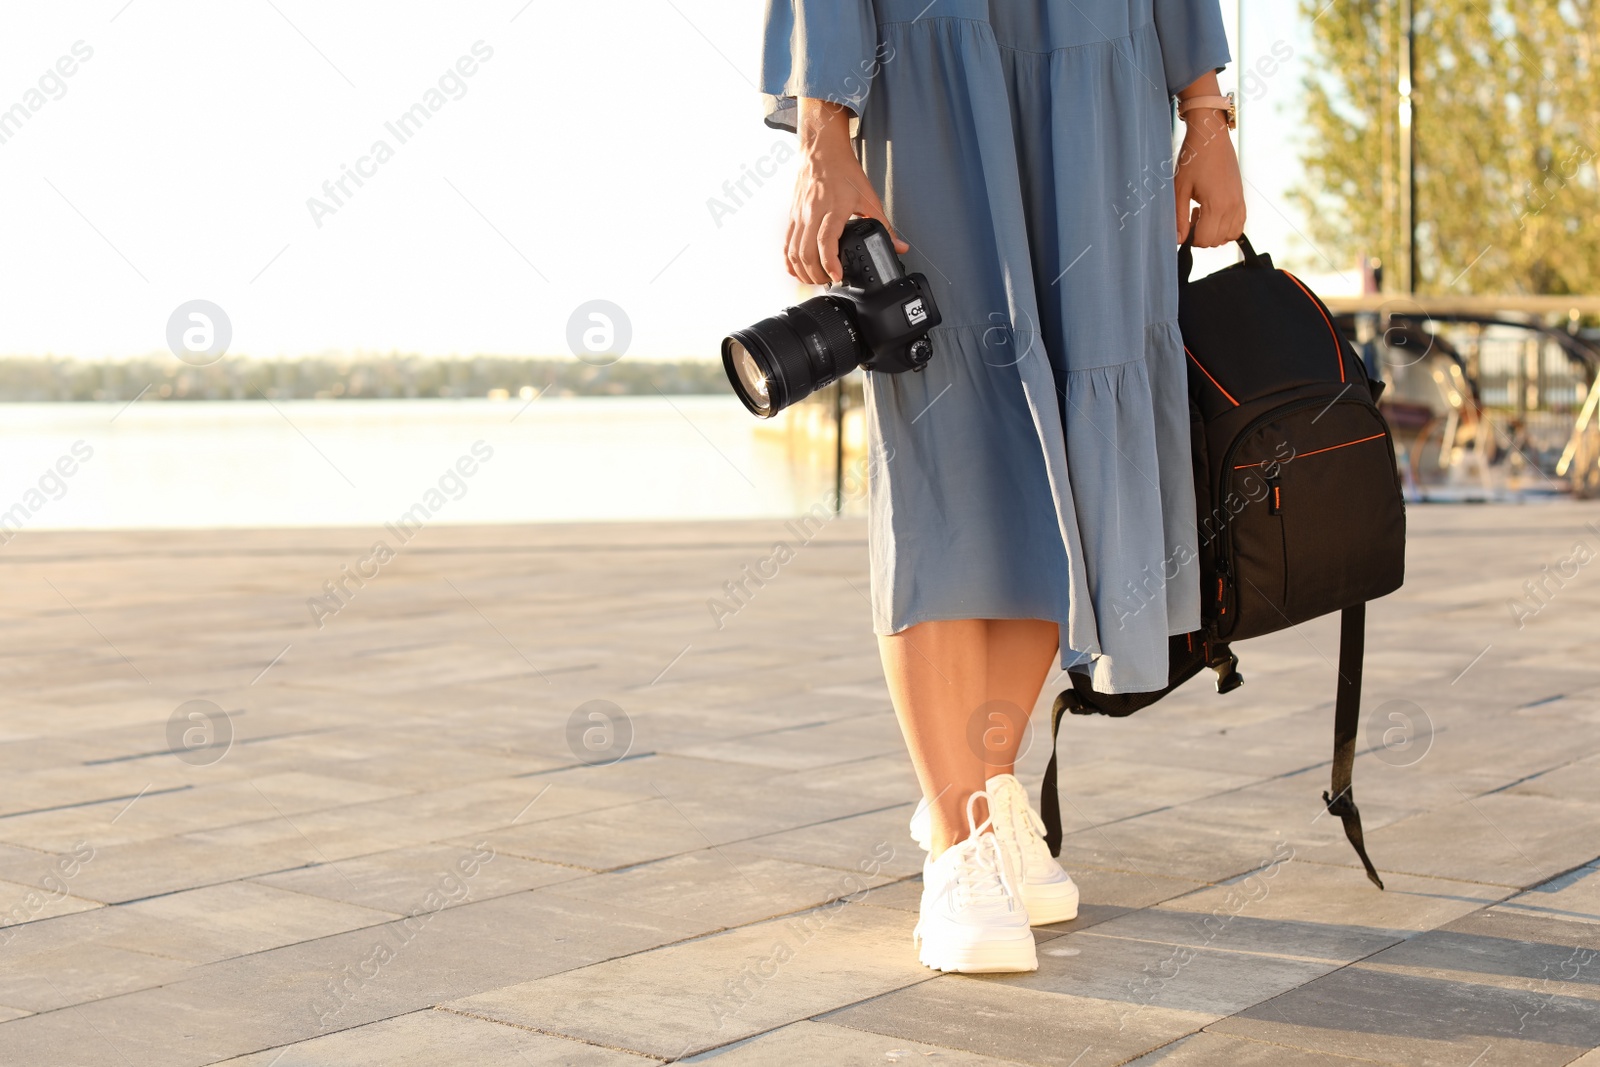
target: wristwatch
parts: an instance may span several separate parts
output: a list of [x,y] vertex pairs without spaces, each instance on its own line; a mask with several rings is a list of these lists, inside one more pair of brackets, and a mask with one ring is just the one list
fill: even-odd
[[1193,97],[1179,101],[1177,110],[1180,118],[1184,117],[1187,112],[1195,109],[1218,110],[1225,112],[1227,129],[1236,130],[1237,122],[1237,107],[1235,94],[1231,91],[1224,96],[1215,96]]

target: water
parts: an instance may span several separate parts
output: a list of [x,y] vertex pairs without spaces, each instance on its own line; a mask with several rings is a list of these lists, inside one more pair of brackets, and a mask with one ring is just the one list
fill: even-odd
[[831,484],[831,440],[825,450],[797,440],[792,428],[759,423],[730,396],[544,398],[533,401],[449,400],[216,402],[0,404],[0,539],[14,529],[374,526],[422,509],[429,522],[474,523],[765,517],[793,515],[824,499]]

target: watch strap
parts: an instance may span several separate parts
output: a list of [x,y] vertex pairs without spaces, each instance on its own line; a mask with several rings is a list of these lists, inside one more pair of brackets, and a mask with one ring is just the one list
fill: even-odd
[[1231,93],[1225,96],[1200,96],[1183,99],[1178,102],[1177,112],[1180,117],[1184,117],[1189,111],[1200,109],[1224,111],[1230,130],[1234,126],[1236,111],[1235,97]]

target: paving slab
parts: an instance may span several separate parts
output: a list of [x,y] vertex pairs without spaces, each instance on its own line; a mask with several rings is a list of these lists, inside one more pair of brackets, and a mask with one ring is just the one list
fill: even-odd
[[[1360,871],[1293,860],[1159,903],[1139,915],[1153,918],[1170,913],[1185,918],[1178,930],[1198,927],[1218,945],[1259,952],[1264,944],[1288,954],[1337,959],[1355,959],[1417,931],[1429,930],[1505,899],[1508,892],[1500,887],[1391,873],[1385,876],[1385,890],[1377,891]],[[1126,928],[1137,928],[1140,918],[1129,917]],[[1303,936],[1293,936],[1294,924],[1299,924]],[[1180,935],[1181,943],[1193,943],[1188,937]]]
[[[105,903],[116,903],[284,870],[324,859],[315,846],[302,838],[249,843],[220,841],[201,833],[95,848],[92,857],[84,862],[70,883],[75,895]],[[36,861],[11,866],[0,856],[6,878],[45,888],[51,884],[48,866]]]
[[584,876],[583,870],[532,861],[490,850],[484,851],[487,861],[473,862],[481,853],[475,845],[430,844],[396,849],[327,863],[320,863],[252,879],[257,883],[305,895],[403,914],[413,908],[428,890],[462,874],[463,863],[472,870],[466,899],[482,900]]
[[1280,953],[1226,951],[1206,942],[1206,932],[1193,929],[1190,942],[1175,940],[1191,932],[1190,925],[1176,921],[1169,927],[1159,923],[1155,932],[1170,933],[1170,939],[1141,938],[1106,932],[1121,925],[1118,919],[1052,940],[1040,952],[1039,971],[1007,979],[1016,986],[1123,1005],[1121,1026],[1152,1009],[1169,1009],[1221,1018],[1334,970],[1340,961],[1293,955],[1288,946]]
[[[580,788],[652,798],[665,795],[670,797],[702,789],[711,781],[727,787],[747,784],[753,786],[770,783],[775,775],[770,768],[687,757],[674,751],[655,751],[640,738],[625,759],[596,765],[585,764],[571,756],[558,768],[527,776],[528,784],[541,787],[546,783],[563,788]],[[746,716],[732,716],[718,722],[713,729],[751,728]],[[644,728],[645,723],[636,723],[636,733]],[[673,713],[674,722],[681,717]]]
[[1536,915],[1579,922],[1600,923],[1600,865],[1589,865],[1572,871],[1507,899],[1492,910],[1499,912]]
[[447,1008],[665,1058],[684,1057],[886,991],[929,980],[929,972],[917,962],[910,938],[911,919],[891,911],[842,904],[564,973],[452,1002]]
[[1130,1013],[1127,1001],[1068,995],[1021,986],[1015,976],[984,978],[947,976],[881,996],[819,1017],[821,1021],[903,1040],[913,1040],[1005,1060],[1051,1067],[1110,1067],[1196,1031],[1216,1018],[1213,1014],[1155,1006]]
[[633,802],[630,796],[603,791],[541,785],[521,780],[501,780],[396,796],[380,800],[293,815],[273,811],[276,816],[204,832],[205,839],[224,847],[289,847],[298,841],[311,847],[324,862],[422,844],[472,832],[473,828],[536,821],[567,811],[581,811]]
[[1213,1025],[1211,1030],[1288,1046],[1367,1059],[1435,1067],[1471,1063],[1474,1058],[1516,1064],[1565,1064],[1600,1041],[1600,1015],[1593,1002],[1437,978],[1386,973],[1357,965],[1334,973]]
[[846,759],[903,752],[904,744],[892,709],[838,719],[783,727],[767,732],[682,747],[678,750],[688,756],[794,770],[830,765]]
[[1343,1056],[1205,1031],[1181,1039],[1129,1062],[1128,1067],[1237,1067],[1277,1067],[1282,1064],[1292,1064],[1298,1067],[1345,1067],[1382,1062],[1401,1067],[1400,1061],[1377,1061]]
[[279,745],[282,759],[292,760],[305,769],[371,784],[404,788],[421,781],[436,787],[467,784],[545,770],[569,764],[570,759],[526,756],[497,758],[478,751],[442,746],[433,738],[399,736],[391,732],[379,740],[341,738],[336,734]]
[[758,795],[741,794],[736,789],[713,786],[690,793],[634,799],[632,803],[562,818],[537,820],[526,825],[484,835],[484,839],[498,850],[536,860],[607,871],[712,846],[720,846],[799,828],[819,825],[876,808],[869,800],[844,793],[770,790]]
[[483,840],[498,853],[591,871],[613,870],[703,848],[714,843],[665,798],[635,798],[628,804],[570,816],[540,820],[514,828],[491,831],[482,835]]
[[846,871],[872,871],[895,879],[920,874],[927,855],[909,836],[908,822],[915,805],[907,803],[883,810],[835,819],[809,826],[747,839],[726,847],[730,853],[746,854],[834,867]]
[[935,1064],[945,1067],[1013,1067],[1017,1062],[829,1024],[806,1021],[783,1026],[769,1032],[679,1061],[688,1064],[713,1064],[717,1067],[774,1067],[798,1064],[826,1064],[830,1067],[882,1067],[886,1065]]
[[1536,795],[1600,804],[1600,758],[1592,756],[1576,760],[1510,786],[1506,792],[1519,795]]
[[1263,867],[1277,855],[1284,838],[1268,828],[1237,829],[1217,826],[1177,808],[1155,812],[1137,819],[1096,826],[1066,835],[1062,852],[1069,862],[1141,875],[1173,877],[1196,882],[1218,882]]
[[[95,943],[77,941],[30,952],[6,951],[0,973],[0,1004],[30,1012],[52,1012],[73,1005],[115,997],[128,992],[153,988],[188,977],[192,972],[192,963],[183,960]],[[0,1062],[27,1063],[25,1059],[11,1060],[0,1058]]]
[[326,776],[291,772],[265,775],[257,779],[196,784],[177,792],[148,794],[135,800],[16,816],[0,821],[0,833],[6,841],[48,851],[68,851],[78,841],[92,840],[102,845],[123,844],[287,815],[294,816],[313,811],[402,795],[401,790]]
[[105,944],[204,964],[392,921],[398,916],[394,912],[318,898],[241,880],[169,894],[105,909],[97,940]]
[[295,1044],[225,1061],[218,1067],[439,1067],[446,1064],[469,1064],[475,1067],[644,1067],[661,1061],[438,1010],[425,1010],[410,1013]]
[[105,826],[141,792],[159,793],[169,790],[194,788],[193,775],[172,766],[178,762],[170,759],[163,765],[116,762],[102,763],[73,759],[58,765],[34,766],[8,774],[8,781],[15,787],[0,803],[0,833],[14,833],[7,824],[23,826],[34,816],[60,811],[92,810],[87,812]]
[[[1060,773],[1059,787],[1072,798],[1071,805],[1063,805],[1063,826],[1070,831],[1121,819],[1245,786],[1262,780],[1260,775],[1220,773],[1191,767],[1167,766],[1154,772],[1148,763],[1128,758],[1102,757],[1086,763],[1074,763]],[[1140,781],[1140,789],[1131,791],[1126,788],[1130,780]],[[1041,743],[1049,742],[1046,734]]]
[[[694,936],[705,930],[595,901],[578,902],[536,890],[411,916],[410,920],[344,933],[183,970],[157,986],[81,1002],[0,1025],[0,1063],[50,1064],[64,1046],[87,1028],[105,1033],[115,1044],[75,1046],[71,1063],[90,1065],[151,1061],[180,1065],[208,1063],[297,1042],[451,1001],[503,984],[506,978],[552,974]],[[0,1004],[19,998],[0,985]]]
[[861,895],[855,902],[863,906],[882,907],[908,913],[914,916],[918,913],[923,883],[920,875],[874,888]]
[[1565,1063],[1600,1043],[1600,932],[1586,925],[1526,916],[1477,912],[1377,953],[1366,960],[1247,1009],[1211,1027],[1214,1031],[1318,1050],[1425,1065],[1459,1063],[1488,1052],[1488,1059],[1521,1064]]
[[912,768],[903,753],[848,761],[798,772],[768,776],[764,781],[765,788],[798,792],[841,793],[856,798],[863,812],[904,804],[915,804],[922,793]]
[[0,945],[6,944],[14,934],[12,928],[26,923],[101,907],[101,903],[74,896],[68,891],[65,881],[54,884],[48,889],[36,886],[0,881]]
[[[1600,927],[1533,915],[1486,910],[1470,913],[1436,929],[1425,931],[1364,961],[1365,965],[1404,973],[1431,975],[1581,999],[1600,1000]],[[1600,1006],[1595,1019],[1600,1024]]]
[[841,899],[857,899],[892,880],[868,852],[861,870],[847,870],[785,861],[745,853],[733,847],[695,851],[617,871],[564,881],[549,888],[550,893],[582,900],[599,899],[617,905],[721,927],[741,926]]
[[1293,920],[1271,919],[1250,915],[1248,906],[1223,897],[1211,910],[1185,910],[1167,906],[1128,913],[1095,925],[1095,937],[1123,939],[1169,947],[1180,960],[1200,949],[1230,951],[1286,958],[1318,965],[1334,965],[1358,960],[1404,939],[1405,933],[1354,925],[1323,923],[1305,919]]
[[[1537,885],[1557,875],[1595,860],[1600,841],[1585,833],[1575,833],[1573,828],[1600,825],[1600,805],[1540,796],[1504,792],[1473,798],[1372,830],[1367,837],[1368,851],[1380,870],[1522,888]],[[1347,844],[1336,842],[1302,851],[1308,861],[1355,867],[1359,862]]]

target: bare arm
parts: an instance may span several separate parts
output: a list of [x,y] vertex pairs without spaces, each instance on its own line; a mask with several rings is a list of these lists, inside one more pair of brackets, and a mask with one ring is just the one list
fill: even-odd
[[[1246,218],[1245,204],[1238,162],[1227,128],[1225,115],[1221,110],[1196,109],[1186,115],[1186,132],[1175,175],[1176,214],[1178,241],[1186,240],[1193,226],[1195,246],[1213,247],[1228,243],[1242,234]],[[1207,73],[1178,94],[1180,100],[1198,96],[1221,96],[1215,73]],[[1191,210],[1191,199],[1200,205]]]
[[[818,98],[799,98],[797,126],[802,161],[796,184],[785,243],[785,256],[789,273],[801,281],[820,285],[843,279],[838,256],[838,242],[844,226],[853,215],[877,219],[893,232],[883,207],[853,150],[849,133],[850,110]],[[895,235],[896,250],[902,254],[910,248]]]

